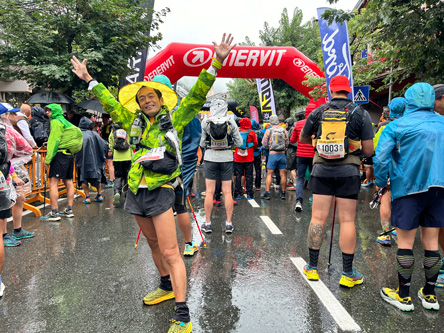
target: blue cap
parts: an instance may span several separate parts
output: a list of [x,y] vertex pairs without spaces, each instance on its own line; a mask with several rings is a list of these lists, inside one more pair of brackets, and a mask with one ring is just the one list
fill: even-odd
[[13,109],[11,105],[8,103],[0,103],[0,114],[2,114],[8,112]]

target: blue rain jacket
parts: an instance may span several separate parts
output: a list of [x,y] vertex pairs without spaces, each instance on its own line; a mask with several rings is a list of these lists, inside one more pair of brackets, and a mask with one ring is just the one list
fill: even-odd
[[433,113],[435,95],[433,87],[426,83],[416,83],[405,92],[407,103],[403,117],[389,123],[381,134],[374,159],[376,185],[380,187],[386,186],[388,174],[391,182],[391,192],[392,200],[412,194],[428,191],[429,187],[444,187],[444,117]]
[[183,184],[185,191],[186,191],[190,182],[194,175],[198,159],[197,153],[202,133],[201,123],[196,116],[184,129],[182,140],[182,156],[183,160],[182,171],[182,178]]

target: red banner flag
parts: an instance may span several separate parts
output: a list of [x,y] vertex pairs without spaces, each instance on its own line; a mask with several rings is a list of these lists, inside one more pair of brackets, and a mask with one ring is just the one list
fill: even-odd
[[255,120],[258,124],[259,122],[259,116],[257,108],[255,106],[251,106],[250,104],[250,116],[251,120]]

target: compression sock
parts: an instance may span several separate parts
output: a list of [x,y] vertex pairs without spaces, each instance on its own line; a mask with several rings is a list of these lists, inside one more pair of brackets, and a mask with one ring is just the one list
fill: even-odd
[[176,302],[175,311],[175,315],[174,313],[173,319],[179,321],[187,323],[190,322],[189,308],[188,307],[186,303],[187,302]]
[[354,254],[349,254],[342,252],[343,266],[343,272],[348,273],[346,274],[351,275],[353,274],[353,270],[352,266],[353,264]]
[[23,229],[21,227],[13,230],[17,233],[21,231]]
[[439,273],[440,267],[440,256],[439,251],[431,251],[425,250],[424,255],[423,263],[425,272],[425,276],[426,282],[423,291],[423,295],[435,295],[435,284]]
[[315,249],[309,248],[309,253],[310,257],[309,266],[312,267],[317,267],[319,254],[320,249]]
[[397,265],[399,285],[399,297],[404,298],[409,296],[409,293],[411,278],[414,266],[414,255],[412,250],[408,249],[398,249],[397,254]]
[[381,220],[382,231],[385,232],[389,231],[389,229],[390,223],[386,221],[383,221]]
[[171,275],[166,275],[168,276],[163,276],[160,278],[161,282],[159,286],[159,288],[167,291],[173,291],[170,276]]

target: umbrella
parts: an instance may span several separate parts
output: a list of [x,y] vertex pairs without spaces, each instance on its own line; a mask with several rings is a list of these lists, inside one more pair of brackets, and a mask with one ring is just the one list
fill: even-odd
[[91,110],[96,111],[100,113],[107,114],[107,112],[105,112],[100,102],[96,99],[89,99],[91,100],[86,100],[79,103],[76,105],[86,110]]
[[62,104],[75,104],[75,100],[68,96],[62,93],[50,92],[40,92],[42,93],[37,93],[31,96],[27,101],[28,104],[49,104],[53,103]]

